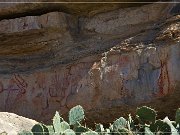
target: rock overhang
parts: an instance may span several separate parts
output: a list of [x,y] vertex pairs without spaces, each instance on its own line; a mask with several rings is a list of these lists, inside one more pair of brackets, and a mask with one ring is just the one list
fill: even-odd
[[[99,13],[110,11],[120,8],[124,8],[140,6],[158,1],[159,0],[150,0],[152,1],[144,0],[117,0],[103,0],[93,1],[85,0],[81,1],[73,0],[64,0],[66,1],[58,0],[53,0],[49,1],[45,0],[39,0],[31,1],[25,0],[9,1],[3,0],[2,2],[1,0],[0,11],[0,19],[5,19],[16,18],[26,16],[39,15],[44,14],[49,12],[53,12],[57,11],[75,15],[80,16],[92,16]],[[122,3],[117,3],[119,2],[124,2]],[[75,3],[75,2],[79,2],[80,3]],[[140,2],[138,3],[135,2]],[[145,2],[150,2],[148,3]]]
[[[92,121],[97,118],[101,121],[105,122],[112,120],[112,118],[118,117],[126,111],[133,110],[135,106],[153,101],[178,92],[177,87],[179,85],[180,75],[178,71],[180,65],[179,60],[179,16],[175,8],[178,4],[150,4],[138,7],[118,9],[107,12],[95,14],[91,16],[87,16],[60,12],[56,11],[38,15],[30,15],[23,17],[4,19],[0,21],[1,28],[0,33],[0,91],[0,110],[14,112],[24,116],[36,119],[46,122],[51,119],[57,109],[62,113],[66,115],[67,110],[78,104],[82,105],[92,117]],[[180,100],[176,97],[174,103]],[[158,105],[153,105],[156,107],[162,103],[161,101]],[[111,118],[106,116],[107,112]]]
[[[131,36],[135,35],[144,31],[144,36],[147,43],[147,37],[150,44],[157,34],[157,32],[153,29],[158,29],[158,23],[160,24],[166,16],[161,16],[164,12],[168,12],[173,7],[173,4],[164,4],[151,4],[140,8],[136,7],[133,8],[119,9],[106,13],[102,13],[89,18],[90,17],[79,17],[65,13],[61,12],[52,12],[38,16],[29,16],[12,19],[8,19],[0,21],[1,28],[0,33],[1,44],[0,42],[1,51],[0,55],[1,55],[2,64],[1,73],[8,74],[6,73],[24,72],[34,70],[42,69],[50,67],[54,65],[65,65],[78,59],[85,56],[91,55],[99,53],[99,54],[117,44],[118,44],[128,36],[131,34]],[[6,58],[10,62],[7,66],[3,66],[4,62],[3,59]],[[155,34],[145,34],[147,30],[151,30]],[[155,26],[154,22],[157,21]],[[28,63],[24,62],[28,60]],[[19,63],[19,66],[16,64]]]

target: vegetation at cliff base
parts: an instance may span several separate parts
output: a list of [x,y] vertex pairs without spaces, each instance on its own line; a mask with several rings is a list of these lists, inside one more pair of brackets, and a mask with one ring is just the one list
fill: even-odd
[[67,122],[63,119],[59,113],[60,112],[56,112],[53,118],[52,125],[46,125],[41,123],[37,124],[32,127],[31,132],[29,131],[23,131],[18,135],[52,135],[56,134],[61,135],[168,135],[170,134],[175,135],[179,135],[180,133],[180,108],[176,110],[175,121],[173,121],[169,120],[166,116],[162,121],[161,119],[157,119],[157,114],[155,110],[151,108],[146,106],[142,106],[142,107],[136,109],[136,117],[133,119],[131,115],[129,114],[127,119],[120,117],[110,124],[108,128],[106,128],[101,124],[96,124],[94,129],[89,128],[84,125],[82,125],[83,120],[85,119],[84,110],[80,105],[73,107],[69,112],[69,121]]

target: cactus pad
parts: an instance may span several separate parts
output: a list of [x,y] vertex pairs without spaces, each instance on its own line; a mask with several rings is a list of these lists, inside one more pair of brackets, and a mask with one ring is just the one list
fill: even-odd
[[70,129],[70,127],[68,123],[64,121],[60,123],[59,129],[61,133],[68,129]]
[[122,127],[121,129],[118,129],[118,132],[114,132],[114,135],[133,135],[132,132],[127,129]]
[[68,129],[64,131],[63,135],[76,135],[74,131],[72,129]]
[[33,135],[44,135],[44,129],[42,125],[43,124],[36,124],[32,127],[31,131],[33,132]]
[[87,132],[81,134],[83,135],[98,135],[98,133],[94,131],[89,131]]
[[147,127],[146,126],[144,130],[146,131],[144,131],[145,133],[143,134],[148,135],[154,135],[152,131],[151,133],[151,130]]
[[80,135],[81,133],[89,131],[89,129],[83,126],[80,126],[76,128],[75,131],[77,135]]
[[114,122],[112,126],[113,126],[113,131],[117,131],[118,129],[125,128],[127,124],[127,122],[125,118],[121,117],[115,121]]
[[99,133],[104,132],[104,129],[102,124],[96,124],[96,126],[94,127],[96,127],[95,131]]
[[60,117],[59,112],[56,111],[55,116],[53,118],[53,125],[55,132],[56,133],[60,133],[60,128],[59,128],[61,124],[60,123],[62,122],[62,118]]
[[157,132],[158,133],[163,132],[170,133],[171,131],[171,127],[166,123],[162,120],[157,120],[155,123],[150,125],[150,130],[153,132]]
[[180,108],[178,108],[176,112],[175,119],[176,123],[180,124]]
[[157,115],[155,110],[146,106],[142,106],[144,107],[137,108],[136,113],[138,117],[141,121],[145,123],[149,122],[150,123],[154,123],[156,119],[156,117]]
[[51,125],[47,125],[48,130],[49,134],[50,135],[54,135],[54,131],[55,133],[53,126]]
[[79,122],[84,119],[84,112],[83,108],[79,105],[74,107],[69,111],[69,121],[70,125],[73,125],[77,123],[78,122]]
[[23,132],[22,130],[19,134],[18,132],[18,135],[33,135],[33,133],[32,132],[23,130]]

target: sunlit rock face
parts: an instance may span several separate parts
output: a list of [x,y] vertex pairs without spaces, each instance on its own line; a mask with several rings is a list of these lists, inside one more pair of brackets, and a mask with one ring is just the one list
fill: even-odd
[[[10,19],[4,19],[0,21],[0,111],[14,112],[21,115],[41,121],[48,122],[52,117],[56,110],[65,115],[70,108],[78,104],[82,105],[87,112],[87,117],[89,121],[98,120],[105,123],[127,112],[133,112],[135,107],[146,103],[158,108],[162,112],[166,111],[160,107],[167,105],[162,102],[171,100],[170,96],[174,94],[178,97],[180,77],[179,66],[180,68],[180,48],[179,44],[180,36],[180,18],[178,10],[179,4],[157,4],[153,3],[139,7],[119,8],[115,10],[96,14],[91,17],[56,11],[34,16],[27,16]],[[172,106],[176,107],[179,100],[174,97]],[[164,101],[155,104],[159,99]]]

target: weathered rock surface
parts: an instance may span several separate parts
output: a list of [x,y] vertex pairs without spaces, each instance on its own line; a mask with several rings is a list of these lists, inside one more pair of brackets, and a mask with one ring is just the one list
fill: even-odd
[[34,120],[29,119],[21,116],[16,115],[16,114],[4,112],[0,112],[0,134],[4,135],[8,134],[9,135],[15,135],[19,133],[24,130],[29,131],[31,131],[32,126],[38,123]]
[[[0,19],[13,18],[25,16],[30,15],[39,15],[45,13],[52,12],[56,11],[63,12],[75,15],[86,16],[91,16],[100,13],[114,10],[120,8],[124,8],[144,5],[148,3],[132,3],[135,2],[150,2],[147,0],[99,0],[93,1],[85,0],[81,1],[73,0],[1,0],[0,9]],[[103,2],[128,2],[126,3],[101,3]],[[152,3],[159,0],[151,0]],[[71,2],[73,2],[83,2],[81,3],[77,3],[75,4]],[[88,3],[90,2],[101,2],[99,3]],[[57,3],[59,2],[66,2],[64,3]],[[7,1],[8,3],[8,4],[6,3]],[[47,3],[50,2],[52,3]]]
[[[0,100],[0,111],[14,112],[21,115],[41,121],[48,122],[52,117],[55,111],[59,110],[62,114],[66,114],[69,109],[78,104],[82,105],[87,112],[88,120],[92,121],[97,120],[104,122],[110,121],[126,112],[132,112],[136,106],[147,103],[156,107],[160,110],[160,113],[165,112],[164,106],[168,107],[168,104],[160,106],[164,101],[158,101],[157,105],[153,103],[159,99],[172,100],[166,96],[174,95],[178,97],[180,76],[179,70],[180,64],[180,48],[179,44],[180,38],[180,16],[178,10],[179,5],[174,3],[168,4],[155,4],[157,3],[137,7],[125,8],[97,14],[90,17],[84,16],[78,16],[61,12],[50,12],[42,15],[28,16],[11,19],[5,19],[0,21]],[[175,99],[171,106],[177,107],[178,98]]]

